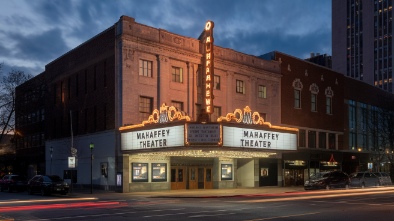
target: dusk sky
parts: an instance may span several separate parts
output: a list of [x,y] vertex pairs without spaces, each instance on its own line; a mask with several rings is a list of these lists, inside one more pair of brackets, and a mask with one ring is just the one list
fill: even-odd
[[36,75],[44,71],[45,65],[115,24],[121,16],[125,15],[135,18],[136,22],[188,37],[197,38],[203,29],[206,21],[211,20],[215,23],[214,36],[216,45],[238,51],[247,54],[258,56],[274,50],[304,59],[310,57],[311,52],[331,55],[331,0],[0,0],[0,63],[3,63],[3,75],[11,70],[21,70],[29,74]]

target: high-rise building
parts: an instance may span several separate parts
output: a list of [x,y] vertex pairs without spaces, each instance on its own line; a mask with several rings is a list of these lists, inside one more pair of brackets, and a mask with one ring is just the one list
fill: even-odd
[[386,91],[393,92],[393,81],[392,83],[393,73],[392,67],[393,61],[393,45],[392,38],[393,26],[392,19],[393,15],[392,8],[392,0],[345,0],[332,0],[332,62],[333,70],[337,71],[349,77],[357,79],[380,88]]

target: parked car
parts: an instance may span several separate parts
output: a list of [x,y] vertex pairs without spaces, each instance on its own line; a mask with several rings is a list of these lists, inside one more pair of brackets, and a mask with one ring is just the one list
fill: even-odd
[[359,172],[351,174],[350,178],[351,178],[350,186],[353,187],[359,187],[363,188],[366,187],[379,186],[392,185],[392,184],[390,176],[386,173],[380,172],[373,172],[365,171],[363,172]]
[[304,188],[305,190],[320,189],[324,189],[341,188],[345,188],[347,189],[349,187],[350,179],[347,173],[346,173],[342,171],[332,171],[330,172],[321,172],[317,173],[312,176],[311,176],[309,180],[305,181]]
[[29,194],[38,193],[42,195],[50,195],[54,193],[59,193],[63,195],[67,194],[69,191],[69,186],[67,182],[66,182],[58,176],[56,175],[37,175],[28,181],[27,188]]
[[3,176],[3,177],[0,181],[0,190],[1,192],[6,191],[10,192],[17,191],[22,191],[26,190],[27,181],[26,180],[23,176],[14,174],[10,174]]

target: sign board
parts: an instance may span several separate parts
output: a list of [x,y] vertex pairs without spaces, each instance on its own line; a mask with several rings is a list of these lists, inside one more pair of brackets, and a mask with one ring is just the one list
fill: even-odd
[[76,166],[76,157],[68,157],[68,168],[75,168]]
[[221,141],[220,140],[220,125],[218,124],[188,124],[187,127],[187,142],[190,144],[216,144]]
[[205,36],[204,41],[205,49],[204,58],[205,62],[204,66],[205,66],[204,70],[205,74],[205,94],[204,98],[206,110],[206,113],[211,114],[213,113],[213,88],[214,66],[214,51],[213,53],[214,46],[214,42],[213,33],[214,23],[211,21],[207,21],[205,27]]
[[143,130],[127,132],[121,134],[121,149],[124,150],[147,149],[156,148],[162,148],[171,147],[184,146],[184,125],[180,125],[178,126],[166,127],[154,129],[147,130]]
[[255,148],[262,149],[285,150],[297,150],[297,135],[294,133],[285,133],[272,131],[258,130],[253,129],[223,126],[223,146],[230,147]]

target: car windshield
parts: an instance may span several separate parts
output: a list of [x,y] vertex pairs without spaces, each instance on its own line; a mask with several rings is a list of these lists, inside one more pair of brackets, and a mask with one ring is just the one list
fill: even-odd
[[49,176],[50,179],[54,182],[62,181],[62,179],[58,176]]
[[324,177],[328,177],[329,175],[329,173],[325,172],[321,172],[311,175],[311,177],[309,178],[314,179],[319,179]]

